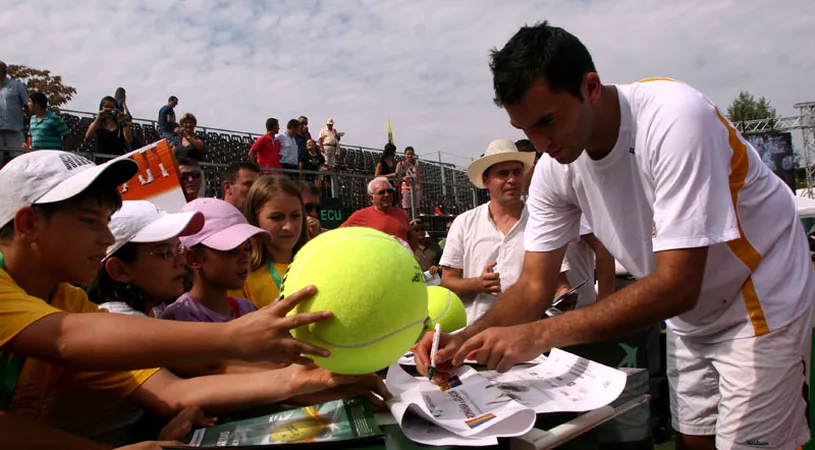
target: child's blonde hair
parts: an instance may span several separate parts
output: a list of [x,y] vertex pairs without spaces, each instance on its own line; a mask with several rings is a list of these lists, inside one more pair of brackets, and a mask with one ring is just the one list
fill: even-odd
[[[291,179],[281,175],[262,175],[253,184],[248,193],[243,212],[248,222],[252,225],[260,227],[258,216],[265,203],[269,201],[273,196],[280,194],[292,196],[298,199],[302,211],[304,205],[299,187]],[[253,237],[251,241],[252,246],[251,257],[251,270],[255,270],[273,262],[270,254],[263,240]],[[306,216],[303,210],[300,235],[292,251],[292,257],[307,242],[306,224]]]

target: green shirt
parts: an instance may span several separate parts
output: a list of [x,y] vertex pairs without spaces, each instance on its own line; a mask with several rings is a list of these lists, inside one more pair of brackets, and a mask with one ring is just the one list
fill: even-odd
[[62,143],[62,137],[70,134],[70,130],[61,118],[52,112],[48,110],[42,119],[33,114],[30,120],[30,125],[29,134],[31,137],[31,149],[54,149],[59,150],[63,148]]

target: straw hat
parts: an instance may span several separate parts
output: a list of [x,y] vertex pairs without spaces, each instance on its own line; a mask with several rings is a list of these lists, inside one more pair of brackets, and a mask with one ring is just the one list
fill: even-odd
[[482,178],[484,172],[492,166],[503,162],[516,161],[522,163],[525,174],[532,167],[536,154],[533,152],[520,152],[515,145],[513,141],[506,139],[499,139],[491,142],[488,147],[487,151],[479,158],[475,160],[469,165],[467,170],[469,178],[473,185],[479,188],[485,188]]

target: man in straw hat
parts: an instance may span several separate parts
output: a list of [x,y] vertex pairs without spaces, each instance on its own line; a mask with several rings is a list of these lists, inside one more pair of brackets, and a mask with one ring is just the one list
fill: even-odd
[[[530,218],[525,240],[526,253],[521,278],[478,323],[452,336],[444,335],[435,362],[440,377],[470,356],[500,372],[551,349],[614,338],[666,321],[667,361],[673,428],[678,431],[677,448],[706,449],[795,448],[810,441],[805,398],[812,332],[815,272],[791,191],[763,162],[751,146],[708,98],[691,86],[672,79],[657,78],[626,84],[603,84],[586,47],[572,33],[545,23],[522,27],[501,50],[493,50],[490,63],[497,103],[505,109],[511,123],[545,152],[534,172],[528,205]],[[579,235],[580,214],[584,214],[597,237],[637,280],[597,303],[545,320],[533,319],[550,304],[565,246]],[[426,374],[431,336],[425,336],[416,347],[417,368]]]
[[[491,308],[499,294],[514,284],[520,275],[524,257],[524,237],[528,216],[527,208],[521,197],[525,189],[526,174],[534,163],[535,154],[519,152],[512,140],[500,139],[491,142],[485,154],[471,163],[468,168],[469,179],[475,186],[489,191],[490,201],[456,217],[449,231],[440,263],[442,267],[442,285],[459,295],[465,306],[468,324],[473,323]],[[560,292],[570,289],[563,275]],[[569,269],[565,262],[561,267],[561,273]]]

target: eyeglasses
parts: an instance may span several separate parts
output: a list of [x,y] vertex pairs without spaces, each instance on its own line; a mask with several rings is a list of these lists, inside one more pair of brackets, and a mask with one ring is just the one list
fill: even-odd
[[321,205],[317,204],[306,203],[305,205],[304,203],[304,208],[306,213],[317,212],[318,214],[321,210]]
[[166,248],[159,250],[151,250],[148,254],[159,259],[167,260],[174,259],[179,256],[185,254],[186,248],[183,244],[179,244],[176,248]]
[[179,178],[183,180],[184,179],[188,178],[193,179],[200,179],[202,175],[202,171],[192,171],[190,172],[182,172],[179,174]]
[[308,124],[307,120],[306,122],[301,122],[299,123],[303,126],[307,126]]

